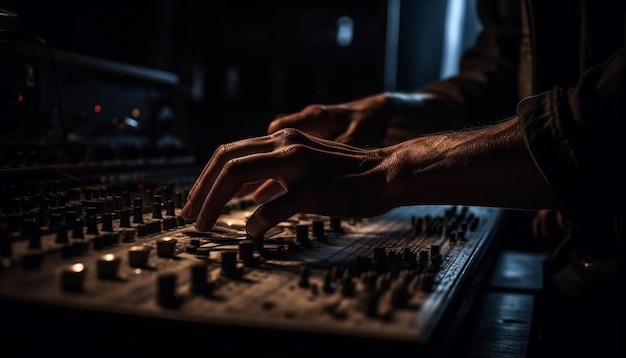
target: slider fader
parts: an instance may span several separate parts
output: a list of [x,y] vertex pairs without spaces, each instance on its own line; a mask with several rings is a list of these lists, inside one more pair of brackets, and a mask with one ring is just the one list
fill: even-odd
[[225,207],[216,225],[208,232],[199,232],[179,215],[186,191],[173,183],[143,184],[141,190],[102,185],[67,187],[53,182],[39,183],[27,190],[14,186],[2,187],[0,295],[3,325],[9,329],[8,337],[26,351],[58,349],[70,354],[84,352],[85,344],[98,352],[179,353],[213,350],[219,357],[262,350],[280,352],[324,352],[332,342],[355,351],[375,349],[403,352],[436,351],[452,336],[451,323],[463,316],[463,304],[479,281],[481,267],[502,219],[501,209],[461,206],[405,206],[373,218],[337,218],[301,213],[272,228],[263,238],[245,237],[245,221],[256,206],[248,199],[233,200]]

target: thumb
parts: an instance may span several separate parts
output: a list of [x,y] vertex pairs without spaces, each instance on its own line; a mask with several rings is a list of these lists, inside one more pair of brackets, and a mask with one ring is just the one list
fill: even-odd
[[295,195],[290,192],[285,192],[285,193],[274,198],[257,207],[253,214],[249,217],[246,223],[246,232],[249,236],[258,238],[263,236],[268,230],[291,217],[300,211],[300,205]]

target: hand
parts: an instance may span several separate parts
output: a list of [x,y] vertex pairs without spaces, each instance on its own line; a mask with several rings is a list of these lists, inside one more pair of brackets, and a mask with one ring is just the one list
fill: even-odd
[[268,125],[268,133],[273,133],[285,128],[295,128],[307,133],[324,139],[333,140],[337,142],[363,147],[368,146],[379,146],[384,138],[391,115],[389,97],[385,94],[378,94],[343,104],[327,105],[315,104],[309,105],[299,112],[279,116]]
[[[188,220],[196,220],[196,228],[201,231],[209,230],[219,217],[223,207],[245,184],[261,182],[269,179],[280,185],[282,194],[274,195],[272,200],[265,201],[248,220],[247,229],[251,235],[260,236],[272,227],[299,212],[313,213],[332,216],[373,216],[387,211],[393,206],[382,198],[386,191],[388,171],[395,166],[387,164],[393,156],[389,155],[384,148],[363,149],[310,135],[295,129],[284,129],[266,136],[247,139],[223,145],[215,152],[190,190],[187,202],[182,210],[182,215]],[[269,198],[273,195],[265,193],[262,197]]]
[[[374,147],[386,145],[390,123],[394,119],[400,121],[400,128],[393,128],[393,142],[402,141],[396,138],[407,139],[433,131],[441,129],[437,127],[444,123],[443,116],[444,112],[439,109],[436,115],[431,111],[426,115],[424,105],[428,99],[432,103],[437,103],[437,108],[442,107],[432,94],[416,93],[408,94],[385,92],[342,104],[328,105],[315,104],[309,105],[299,112],[278,116],[268,125],[268,133],[273,133],[286,128],[295,128],[317,137],[360,147]],[[270,199],[262,194],[279,192],[278,185],[272,180],[262,183],[245,184],[235,197],[243,197],[255,192],[254,199],[257,203]],[[433,120],[434,116],[440,119],[436,124]],[[444,102],[445,106],[449,106],[448,102]]]

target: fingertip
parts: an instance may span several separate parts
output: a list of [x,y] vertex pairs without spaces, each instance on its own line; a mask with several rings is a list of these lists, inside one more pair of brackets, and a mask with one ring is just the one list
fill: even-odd
[[194,219],[192,213],[192,208],[190,202],[187,202],[183,207],[181,210],[181,216],[186,220],[190,220]]
[[287,194],[275,198],[257,207],[253,214],[250,216],[246,222],[246,233],[253,237],[262,237],[270,229],[292,216],[296,213],[291,207],[288,202],[289,200]]

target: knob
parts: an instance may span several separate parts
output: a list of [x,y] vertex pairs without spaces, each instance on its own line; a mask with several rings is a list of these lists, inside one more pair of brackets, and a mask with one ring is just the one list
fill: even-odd
[[208,279],[208,264],[204,263],[196,263],[191,266],[191,286],[190,288],[193,293],[201,294],[205,294],[209,293],[210,285]]
[[176,215],[175,210],[175,204],[174,200],[171,200],[171,199],[166,202],[166,216],[174,216]]
[[3,223],[0,226],[0,257],[11,257],[12,253],[12,242],[13,242],[10,231],[7,224]]
[[299,224],[297,225],[296,226],[296,242],[297,242],[304,246],[309,246],[310,244],[308,225],[303,224]]
[[143,208],[140,206],[134,206],[133,209],[133,223],[137,223],[139,224],[143,223]]
[[176,292],[177,277],[176,273],[169,272],[158,275],[157,280],[157,303],[163,307],[172,308],[179,306],[180,301]]
[[160,257],[174,257],[176,250],[177,239],[170,237],[162,237],[157,240],[157,255]]
[[118,271],[121,261],[121,259],[113,254],[109,253],[99,257],[96,263],[97,277],[101,279],[113,279],[117,278]]
[[95,215],[91,215],[86,218],[86,224],[87,230],[86,228],[86,233],[92,235],[97,235],[98,233],[97,222],[97,218]]
[[104,213],[102,216],[102,231],[111,232],[113,231],[113,222],[111,213]]
[[120,212],[120,227],[124,227],[129,228],[131,227],[130,218],[130,213],[128,209],[122,209]]
[[68,243],[68,230],[67,226],[65,222],[60,222],[56,227],[56,234],[55,243],[62,244]]
[[32,218],[25,218],[22,223],[22,230],[21,228],[22,237],[28,240],[28,249],[39,249],[42,247],[41,240],[41,229],[36,220]]
[[161,202],[156,201],[152,203],[154,204],[153,205],[152,218],[155,219],[161,219],[163,218],[162,213],[162,206]]
[[338,233],[342,233],[343,231],[343,229],[341,223],[341,219],[336,217],[334,217],[330,219],[330,227],[333,232]]
[[141,245],[137,245],[129,248],[128,255],[128,259],[130,267],[138,268],[142,268],[147,266],[151,249],[149,246]]
[[80,239],[84,238],[83,227],[83,222],[81,218],[76,218],[72,223],[72,236],[70,237]]
[[254,244],[252,240],[241,240],[238,245],[239,253],[239,259],[245,264],[243,265],[249,266],[253,264],[255,260],[254,259]]
[[312,236],[318,240],[319,241],[326,241],[326,237],[324,231],[324,221],[322,220],[314,220],[312,223]]
[[221,267],[222,273],[229,276],[233,276],[238,273],[237,260],[237,250],[225,250],[221,252]]
[[86,267],[81,263],[75,263],[64,268],[61,272],[60,283],[61,281],[61,289],[64,291],[78,292],[83,291],[84,283],[86,275]]

